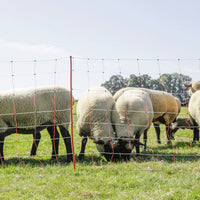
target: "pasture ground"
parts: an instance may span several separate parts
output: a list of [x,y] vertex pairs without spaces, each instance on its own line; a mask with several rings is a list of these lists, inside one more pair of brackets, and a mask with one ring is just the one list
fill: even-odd
[[[166,138],[165,127],[161,125],[161,136],[162,144],[158,145],[156,141],[156,136],[153,127],[151,127],[148,136],[148,147],[146,151],[141,151],[141,156],[137,157],[137,162],[133,155],[130,162],[123,161],[115,163],[107,162],[104,158],[99,156],[95,147],[91,140],[89,140],[86,149],[86,157],[84,161],[79,161],[78,156],[80,145],[80,138],[74,128],[74,136],[76,159],[76,171],[73,167],[73,163],[66,163],[66,153],[62,137],[60,141],[58,162],[50,160],[51,156],[51,144],[49,136],[44,129],[37,153],[39,157],[28,157],[32,141],[32,135],[26,135],[14,134],[6,138],[6,142],[4,147],[5,165],[0,167],[0,178],[1,182],[0,193],[0,199],[75,199],[170,199],[200,199],[200,163],[199,159],[200,143],[192,144],[191,142],[193,134],[191,130],[178,130],[175,136],[175,140],[172,141],[173,146],[166,144]],[[187,113],[184,107],[181,113]],[[18,157],[20,156],[21,165]]]

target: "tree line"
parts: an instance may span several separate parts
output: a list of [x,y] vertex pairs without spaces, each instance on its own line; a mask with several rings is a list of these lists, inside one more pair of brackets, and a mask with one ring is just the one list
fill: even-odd
[[187,83],[191,82],[192,78],[186,75],[181,75],[177,73],[173,73],[171,74],[162,74],[158,79],[154,79],[150,76],[146,74],[145,74],[138,76],[134,75],[136,74],[132,74],[127,78],[123,78],[123,76],[119,75],[115,75],[111,76],[109,80],[104,82],[101,86],[104,86],[113,94],[123,87],[141,87],[156,90],[160,90],[165,91],[170,93],[174,96],[178,97],[182,103],[183,102],[188,101],[189,98],[188,93],[188,88],[185,87],[184,84],[189,84]]

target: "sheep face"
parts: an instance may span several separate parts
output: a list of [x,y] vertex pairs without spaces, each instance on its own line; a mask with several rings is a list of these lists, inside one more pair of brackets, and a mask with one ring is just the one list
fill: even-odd
[[133,139],[127,138],[120,138],[118,144],[118,150],[119,150],[121,154],[121,158],[125,160],[130,160],[131,152],[132,152],[134,147],[136,147],[136,154],[139,154],[139,147],[140,145],[144,146],[145,145],[140,142],[139,141],[139,140],[135,138],[136,139],[131,138]]
[[121,155],[121,158],[124,160],[130,160],[130,156],[134,146],[134,142],[133,141],[128,139],[126,140],[120,138],[118,144],[118,149]]
[[95,142],[97,150],[99,151],[101,155],[103,155],[106,159],[108,161],[115,161],[119,160],[119,153],[118,146],[119,148],[118,144],[118,141],[113,141],[115,142],[109,141],[105,142],[102,140],[100,140]]

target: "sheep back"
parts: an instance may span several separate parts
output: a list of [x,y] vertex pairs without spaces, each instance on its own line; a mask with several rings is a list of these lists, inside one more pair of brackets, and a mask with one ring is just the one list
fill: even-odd
[[[160,124],[159,118],[163,116],[164,114],[164,119],[166,123],[172,123],[180,111],[180,107],[176,100],[174,96],[169,93],[162,91],[154,90],[143,88],[128,87],[126,88],[120,89],[119,91],[115,93],[114,97],[115,101],[126,91],[129,90],[140,90],[144,91],[148,93],[152,102],[154,113],[153,123]],[[165,114],[166,112],[167,114],[167,115]]]
[[112,95],[111,94],[106,88],[100,87],[95,87],[88,89],[80,98],[77,104],[77,123],[76,128],[80,136],[86,136],[90,137],[90,135],[94,142],[99,140],[103,140],[105,143],[110,140],[109,136],[113,137],[113,131],[110,121],[111,123],[111,111],[114,104],[114,100]]
[[[55,108],[55,117],[56,123],[61,124],[59,123],[64,123],[66,128],[68,128],[70,119],[70,92],[66,89],[62,87],[43,87],[35,89],[33,88],[15,90],[14,93],[11,91],[1,92],[0,95],[0,128],[1,126],[0,133],[7,131],[8,127],[16,127],[15,119],[14,106],[15,106],[17,124],[18,128],[31,129],[35,128],[35,109],[36,111],[36,125],[43,125],[51,123],[52,125],[54,122],[54,110]],[[12,101],[14,96],[14,102]]]
[[137,134],[137,132],[141,134],[145,129],[149,127],[152,121],[153,117],[153,108],[149,94],[147,92],[140,90],[127,90],[120,96],[119,97],[116,102],[112,113],[112,121],[115,127],[118,139],[120,137],[133,137],[136,132]]

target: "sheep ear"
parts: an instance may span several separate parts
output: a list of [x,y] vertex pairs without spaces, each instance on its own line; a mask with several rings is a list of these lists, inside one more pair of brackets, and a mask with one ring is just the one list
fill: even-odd
[[95,145],[96,144],[104,145],[105,144],[103,140],[97,140],[99,141],[94,141]]
[[185,84],[183,85],[186,87],[191,87],[192,86],[191,82],[189,85]]

